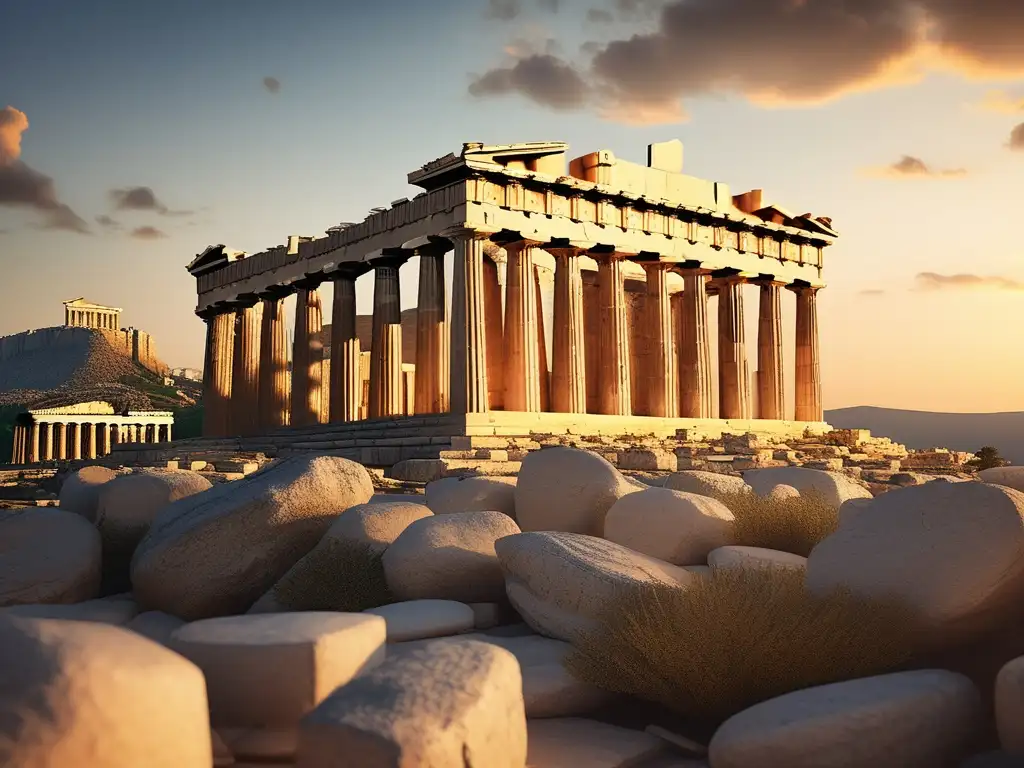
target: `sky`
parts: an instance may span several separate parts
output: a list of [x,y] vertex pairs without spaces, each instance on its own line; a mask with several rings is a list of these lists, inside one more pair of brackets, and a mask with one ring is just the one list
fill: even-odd
[[[254,253],[285,241],[288,234],[313,235],[418,191],[405,182],[408,172],[469,142],[566,141],[572,158],[601,148],[643,164],[648,143],[677,138],[685,144],[685,173],[730,184],[733,193],[762,188],[767,203],[831,218],[841,237],[827,252],[819,307],[824,407],[867,405],[961,412],[1024,410],[1024,238],[1024,3],[1016,0],[384,0],[373,3],[318,0],[179,0],[159,4],[127,0],[0,2],[0,336],[62,323],[62,301],[80,296],[123,308],[122,323],[149,331],[170,366],[202,366],[204,326],[195,315],[195,282],[184,266],[208,245],[220,243]],[[755,351],[756,293],[747,293],[748,354]],[[415,270],[402,269],[403,306],[415,306]],[[372,277],[359,280],[359,312],[370,312]],[[792,336],[792,301],[785,302],[784,319]],[[786,364],[792,370],[792,339],[787,339]]]

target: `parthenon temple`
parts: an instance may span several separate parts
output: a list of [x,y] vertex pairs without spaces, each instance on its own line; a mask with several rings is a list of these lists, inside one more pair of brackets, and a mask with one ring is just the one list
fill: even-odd
[[[727,185],[683,175],[683,144],[673,141],[649,145],[647,166],[623,161],[606,149],[569,160],[565,143],[541,142],[496,146],[471,143],[408,174],[408,182],[425,191],[374,211],[361,222],[333,228],[321,238],[290,236],[286,244],[252,255],[220,245],[208,247],[187,268],[197,278],[198,314],[207,323],[204,435],[253,435],[290,427],[384,419],[394,423],[428,414],[449,414],[454,435],[523,434],[577,430],[577,434],[673,434],[678,428],[717,433],[756,428],[788,434],[823,431],[816,296],[823,283],[823,252],[838,237],[828,217],[796,214],[764,200],[760,189],[733,196]],[[414,364],[403,363],[399,269],[413,257],[419,257]],[[356,278],[373,271],[371,350],[362,351],[356,328]],[[795,365],[784,371],[782,301],[788,292],[795,300]],[[747,349],[743,285],[758,286],[757,339]],[[324,357],[321,285],[333,282],[329,357]],[[294,338],[289,361],[284,300],[295,295]],[[786,419],[786,383],[795,387],[793,418]],[[717,311],[717,361],[712,361],[711,322]]]
[[121,308],[109,307],[92,303],[81,297],[63,302],[65,307],[65,326],[95,328],[111,330],[118,330],[120,326],[120,316],[123,310]]

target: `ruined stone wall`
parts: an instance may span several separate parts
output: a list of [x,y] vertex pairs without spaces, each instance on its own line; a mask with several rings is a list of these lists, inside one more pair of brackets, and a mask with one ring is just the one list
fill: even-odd
[[149,333],[132,328],[114,331],[103,329],[93,329],[103,333],[113,348],[129,357],[134,361],[151,371],[159,375],[167,375],[169,368],[157,356],[155,341]]

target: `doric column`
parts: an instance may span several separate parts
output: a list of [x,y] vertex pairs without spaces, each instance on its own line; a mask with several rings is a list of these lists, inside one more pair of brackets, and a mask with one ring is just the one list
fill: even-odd
[[166,442],[173,442],[172,429],[172,424],[169,423],[165,425]]
[[306,426],[316,424],[320,422],[323,353],[322,336],[322,305],[317,283],[303,283],[298,286],[294,329],[291,404],[291,425],[296,426]]
[[289,383],[284,305],[284,290],[278,290],[262,295],[258,405],[260,427],[271,428],[284,426],[288,423],[289,407]]
[[819,288],[803,285],[789,286],[796,294],[796,382],[795,417],[796,421],[819,422],[823,420],[820,371],[819,342],[816,297]]
[[251,297],[238,307],[235,313],[235,334],[233,351],[231,414],[231,435],[251,435],[259,431],[259,420],[260,344],[261,319],[260,308],[255,297]]
[[745,280],[738,275],[730,275],[716,280],[718,290],[719,368],[719,417],[723,419],[749,419],[751,415],[751,399],[749,370],[746,356],[742,288]]
[[71,453],[70,459],[74,460],[82,460],[82,440],[81,423],[74,422],[69,425],[70,429]]
[[207,325],[206,349],[204,367],[204,415],[203,432],[204,436],[222,437],[228,435],[231,396],[232,398],[232,371],[234,335],[234,312],[222,312],[205,318]]
[[712,384],[708,314],[707,286],[708,278],[706,274],[696,269],[679,270],[684,279],[684,291],[681,306],[678,348],[680,379],[680,416],[686,418],[708,419],[713,417]]
[[758,324],[758,370],[757,374],[758,394],[758,418],[763,419],[780,420],[785,418],[785,400],[781,308],[781,284],[772,280],[767,280],[759,284],[760,290]]
[[449,336],[444,268],[444,254],[452,248],[447,241],[438,241],[415,249],[419,259],[419,270],[415,391],[414,413],[445,413],[449,407]]
[[631,415],[631,384],[629,330],[621,259],[614,254],[598,256],[599,272],[601,350],[599,368],[601,413],[611,415]]
[[85,458],[90,460],[97,458],[97,425],[93,423],[85,423],[81,426],[85,429]]
[[16,424],[13,429],[13,443],[10,463],[15,465],[23,463],[21,456],[24,427]]
[[399,279],[399,270],[406,257],[399,255],[390,255],[374,261],[374,282],[370,374],[369,419],[400,415],[404,413],[402,370],[402,336]]
[[55,425],[55,458],[62,461],[67,459],[67,425],[64,423],[59,423]]
[[580,255],[586,251],[586,246],[569,245],[565,247],[548,247],[548,251],[556,261],[554,287],[551,407],[554,412],[569,413],[586,413],[587,397],[582,273],[580,267]]
[[504,323],[504,410],[509,411],[539,412],[541,408],[537,291],[534,270],[534,245],[523,240],[504,245],[507,255],[507,274]]
[[54,454],[54,438],[55,432],[53,423],[44,423],[41,425],[42,435],[42,460],[48,462],[53,460]]
[[342,274],[334,278],[334,294],[332,315],[330,417],[331,422],[348,422],[360,420],[359,410],[362,398],[362,381],[359,364],[361,350],[356,328],[356,296],[355,285],[357,274]]
[[446,234],[455,244],[453,279],[450,355],[450,410],[454,413],[470,413],[485,412],[489,409],[483,266],[486,235],[473,230],[459,229]]
[[644,354],[645,369],[641,384],[646,392],[647,415],[658,417],[676,417],[679,411],[676,361],[673,356],[673,319],[667,280],[669,263],[649,263],[644,265],[646,276],[646,302],[643,320],[645,349]]
[[504,294],[503,287],[505,278],[506,256],[504,250],[489,241],[485,246],[485,257],[482,265],[484,305],[484,322],[487,356],[488,402],[488,410],[504,410],[505,381],[504,336]]
[[29,426],[29,434],[27,456],[27,463],[32,464],[36,463],[40,461],[40,456],[41,426],[39,422],[33,421]]

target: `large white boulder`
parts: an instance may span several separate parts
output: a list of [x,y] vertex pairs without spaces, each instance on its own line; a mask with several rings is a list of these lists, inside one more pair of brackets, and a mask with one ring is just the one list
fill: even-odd
[[157,611],[149,611],[138,614],[126,624],[126,628],[151,640],[165,646],[169,645],[170,639],[174,631],[187,624],[183,620],[165,613]]
[[101,540],[98,531],[84,516],[63,510],[50,508],[36,508],[23,511],[0,514],[0,606],[45,603],[77,603],[96,597],[99,592],[101,576]]
[[673,564],[684,565],[704,563],[710,550],[732,543],[734,514],[718,500],[697,494],[652,487],[645,490],[627,495],[617,501],[608,512],[605,519],[604,538],[639,552]]
[[684,588],[694,582],[695,576],[683,568],[658,560],[605,540],[580,534],[556,532],[529,532],[502,538],[496,544],[496,552],[505,576],[507,594],[513,605],[531,627],[543,635],[571,642],[577,634],[592,629],[595,620],[606,611],[611,601],[623,590],[651,584],[662,584]]
[[858,498],[872,498],[871,492],[844,474],[800,467],[771,467],[761,469],[749,470],[743,473],[743,478],[759,495],[767,495],[776,485],[787,485],[797,489],[802,494],[811,491],[818,492],[836,511],[846,500]]
[[442,514],[490,510],[499,511],[515,519],[515,491],[517,478],[505,476],[472,476],[444,478],[428,483],[425,489],[426,504],[434,514]]
[[81,515],[91,522],[95,522],[99,494],[105,484],[122,474],[106,467],[96,465],[85,467],[71,474],[66,478],[61,486],[59,494],[59,507],[63,510]]
[[995,717],[1000,743],[1004,751],[1015,755],[1024,756],[1024,657],[1018,657],[1005,664],[998,673],[995,684]]
[[802,570],[806,568],[807,558],[791,553],[767,548],[733,545],[716,548],[707,555],[707,565],[713,569],[745,568],[750,569],[764,569],[781,568]]
[[335,456],[296,456],[277,460],[245,478],[178,501],[164,507],[137,548],[132,561],[131,577],[136,599],[144,608],[161,610],[189,620],[244,612],[317,543],[338,515],[353,506],[367,502],[374,491],[370,477],[364,466]]
[[605,514],[619,498],[647,487],[624,476],[608,461],[594,453],[567,447],[554,447],[528,453],[523,460],[515,489],[516,520],[523,531],[561,531],[602,536]]
[[172,634],[169,646],[202,669],[207,681],[211,722],[216,727],[292,727],[335,689],[380,664],[384,660],[385,620],[376,615],[308,612],[254,616],[238,616],[204,620],[185,625]]
[[25,604],[12,606],[0,609],[0,614],[39,619],[56,619],[68,621],[88,621],[119,626],[126,625],[134,619],[138,612],[137,606],[131,597],[114,597],[97,599],[71,604]]
[[262,613],[301,610],[359,611],[376,607],[390,601],[381,558],[384,552],[410,524],[433,514],[426,506],[407,500],[373,501],[350,508],[335,520],[316,546],[296,563],[249,609],[249,613]]
[[513,518],[496,511],[479,511],[450,515],[435,515],[418,520],[409,525],[384,553],[382,561],[388,586],[398,600],[437,599],[453,600],[468,603],[500,600],[504,594],[504,578],[494,547],[498,539],[520,532]]
[[490,768],[525,768],[527,737],[519,665],[512,654],[491,644],[471,641],[438,640],[392,656],[375,669],[340,688],[301,721],[297,764],[303,768],[334,768],[340,761],[362,768],[396,768],[400,766],[430,766],[434,768],[464,768],[469,765]]
[[473,609],[464,603],[454,601],[425,599],[400,602],[364,611],[364,613],[382,617],[386,623],[387,643],[395,643],[456,635],[468,632],[474,628],[475,616]]
[[727,494],[750,492],[751,488],[745,481],[743,477],[708,471],[698,470],[682,470],[672,474],[665,480],[664,487],[668,489],[705,496],[716,496]]
[[528,725],[529,746],[528,757],[528,768],[621,768],[632,766],[648,765],[647,760],[656,757],[665,750],[661,739],[646,733],[588,719],[567,717],[563,718],[530,721]]
[[806,577],[808,588],[819,594],[841,586],[863,596],[903,598],[923,619],[929,640],[941,645],[978,637],[1016,616],[1024,595],[1024,493],[1001,486],[978,483],[932,483],[893,490],[876,498],[815,547],[808,558]]
[[979,480],[986,483],[1001,485],[1012,488],[1019,491],[1024,491],[1024,466],[1008,466],[1006,467],[997,467],[981,470],[977,475]]
[[979,693],[967,677],[944,670],[918,670],[853,680],[796,691],[756,705],[730,718],[717,730],[709,747],[710,763],[717,768],[929,768],[957,764],[957,758],[964,758],[981,725],[982,711]]
[[198,668],[183,657],[122,628],[92,622],[0,618],[0,753],[0,765],[21,768],[65,768],[94,766],[106,768],[210,768],[213,760],[204,676]]

